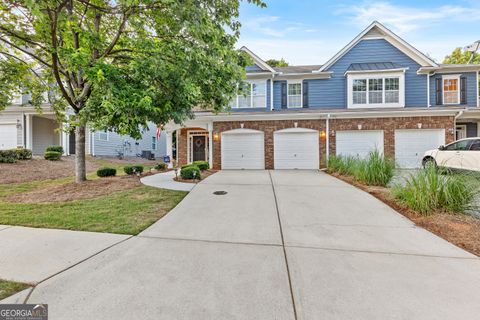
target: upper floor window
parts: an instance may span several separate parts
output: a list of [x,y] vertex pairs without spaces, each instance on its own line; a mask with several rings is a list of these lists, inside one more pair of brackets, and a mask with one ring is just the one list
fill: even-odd
[[240,93],[234,101],[232,101],[231,106],[233,108],[266,108],[266,80],[260,80],[258,81],[253,81],[245,82],[240,89]]
[[445,76],[442,78],[443,84],[443,100],[444,104],[458,104],[460,103],[460,99],[459,80],[460,77],[456,75],[452,76]]
[[348,75],[348,107],[350,108],[361,107],[399,107],[403,106],[404,96],[403,87],[404,75],[403,74],[373,75]]
[[102,131],[98,132],[98,139],[103,141],[107,141],[109,140],[109,136],[108,131]]
[[288,83],[287,96],[287,104],[288,108],[301,108],[302,106],[302,84],[303,83],[300,82],[296,83]]

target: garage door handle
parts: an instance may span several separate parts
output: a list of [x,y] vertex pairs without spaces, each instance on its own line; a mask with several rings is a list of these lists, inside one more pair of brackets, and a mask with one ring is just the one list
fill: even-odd
[[294,157],[297,157],[297,154],[294,154]]
[[242,153],[241,157],[243,158],[244,156]]

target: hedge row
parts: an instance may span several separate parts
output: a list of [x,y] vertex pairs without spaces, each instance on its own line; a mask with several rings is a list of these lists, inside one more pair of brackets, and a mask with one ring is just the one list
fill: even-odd
[[32,151],[28,149],[18,148],[19,149],[1,150],[0,151],[0,163],[14,163],[18,160],[27,160],[32,158]]

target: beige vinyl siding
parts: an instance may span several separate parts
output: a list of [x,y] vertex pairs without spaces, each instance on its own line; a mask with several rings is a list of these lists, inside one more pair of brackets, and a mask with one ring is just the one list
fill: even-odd
[[58,126],[57,122],[53,120],[37,116],[33,116],[32,119],[32,146],[33,144],[32,150],[33,154],[43,154],[46,148],[47,147],[53,145],[60,145],[60,140],[58,132],[56,130]]

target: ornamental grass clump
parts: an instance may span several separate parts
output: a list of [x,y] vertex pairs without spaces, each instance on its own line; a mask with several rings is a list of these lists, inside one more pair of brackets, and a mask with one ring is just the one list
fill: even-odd
[[426,168],[412,174],[405,180],[404,184],[398,184],[393,187],[393,195],[408,206],[408,207],[421,214],[427,216],[439,211],[451,213],[464,213],[469,210],[473,209],[476,196],[479,190],[479,185],[477,180],[467,173],[449,174],[442,174],[433,166],[427,166]]
[[355,167],[354,175],[357,180],[368,185],[381,186],[387,186],[393,177],[395,168],[395,163],[390,159],[383,156],[378,150],[370,152],[367,158],[359,161]]

